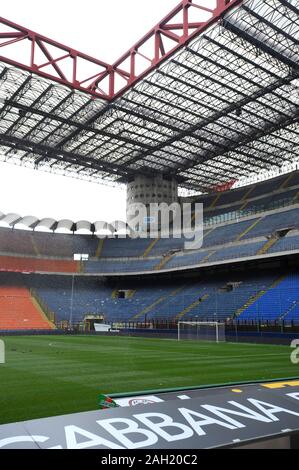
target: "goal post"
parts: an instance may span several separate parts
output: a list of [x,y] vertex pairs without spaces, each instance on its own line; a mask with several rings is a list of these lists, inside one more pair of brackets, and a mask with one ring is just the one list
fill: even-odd
[[225,341],[225,324],[218,322],[211,322],[189,321],[178,321],[178,330],[177,337],[178,341],[185,339],[194,340],[199,340],[214,341],[217,343]]

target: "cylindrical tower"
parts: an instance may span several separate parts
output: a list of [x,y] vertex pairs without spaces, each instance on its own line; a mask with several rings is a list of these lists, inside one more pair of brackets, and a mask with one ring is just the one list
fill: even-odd
[[[130,224],[132,217],[132,213],[134,213],[134,207],[141,203],[146,207],[148,219],[150,215],[150,204],[155,203],[162,204],[160,203],[165,203],[169,205],[175,202],[178,202],[178,184],[175,179],[163,175],[159,175],[155,177],[138,176],[128,183],[127,188],[127,223]],[[150,221],[145,219],[143,229],[147,231]]]

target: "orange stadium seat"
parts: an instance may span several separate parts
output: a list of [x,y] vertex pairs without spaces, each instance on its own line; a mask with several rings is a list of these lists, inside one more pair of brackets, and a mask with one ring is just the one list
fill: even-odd
[[37,306],[33,302],[29,290],[24,287],[2,286],[0,288],[0,330],[30,330],[34,329],[41,330],[47,330],[55,328],[43,315]]

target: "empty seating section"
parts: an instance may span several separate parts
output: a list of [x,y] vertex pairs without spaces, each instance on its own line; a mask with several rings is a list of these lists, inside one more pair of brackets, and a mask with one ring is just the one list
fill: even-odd
[[232,190],[222,193],[220,197],[217,202],[217,206],[222,206],[232,204],[234,204],[241,201],[245,196],[248,193],[249,189],[248,187],[242,187],[244,188],[240,188]]
[[[153,308],[148,314],[149,319],[186,320],[191,319],[201,321],[209,320],[213,321],[227,319],[227,309],[223,310],[222,297],[222,293],[218,290],[223,283],[223,281],[207,281],[205,282],[199,282],[189,286],[185,286],[178,290],[174,295],[170,296]],[[230,316],[233,314],[230,311]]]
[[256,184],[254,188],[250,194],[250,198],[256,197],[262,195],[273,192],[279,189],[288,176],[289,175],[283,175],[283,176],[271,179],[262,183],[258,184]]
[[[217,202],[214,207],[210,207],[210,205],[205,203],[207,196],[199,196],[198,202],[204,202],[204,218],[212,217],[241,209],[243,205],[248,209],[262,211],[267,209],[271,210],[275,204],[281,203],[285,201],[294,199],[299,190],[299,171],[296,171],[292,174],[288,174],[277,177],[268,181],[255,184],[241,188],[234,189],[218,194]],[[208,196],[208,202],[216,198],[218,193]]]
[[[72,288],[72,280],[65,277],[62,281],[55,279],[49,280],[48,275],[46,280],[35,281],[35,288],[40,298],[56,315],[56,321],[69,320],[72,307],[72,318],[74,322],[82,321],[86,314],[103,314],[106,321],[125,322],[151,320],[157,319],[170,320],[177,318],[193,318],[198,317],[214,319],[218,316],[222,319],[232,315],[234,310],[229,303],[220,301],[223,294],[218,291],[224,281],[212,281],[193,283],[187,285],[175,284],[162,287],[158,286],[138,288],[132,297],[124,299],[113,299],[113,288],[107,287],[94,279],[76,279]],[[209,303],[206,304],[208,297],[210,297]],[[205,305],[210,305],[207,311]]]
[[209,263],[215,261],[222,261],[228,259],[234,259],[248,257],[257,255],[259,249],[261,249],[265,242],[252,242],[254,243],[249,243],[233,246],[222,248],[221,250],[217,251],[211,255],[208,260]]
[[151,240],[147,238],[140,238],[136,239],[126,238],[107,238],[104,242],[101,254],[101,257],[111,258],[116,257],[116,258],[123,257],[142,257],[149,246],[151,242]]
[[[261,212],[255,215],[249,210],[257,204],[264,208],[269,208],[274,201],[286,197],[285,201],[294,200],[299,190],[299,171],[264,182],[226,192],[199,196],[198,200],[203,201],[206,209],[205,216],[214,217],[212,225],[205,224],[203,244],[200,250],[190,251],[185,249],[185,238],[160,238],[155,240],[148,238],[106,238],[102,240],[92,235],[71,235],[0,228],[0,271],[51,272],[75,273],[80,271],[94,274],[133,273],[189,266],[257,255],[269,238],[276,236],[278,230],[289,229],[292,233],[280,233],[281,238],[271,245],[272,239],[261,254],[265,255],[299,249],[299,213],[299,209],[292,205],[277,209],[270,214]],[[74,254],[89,254],[89,261],[79,263],[73,261]],[[242,208],[242,214],[235,213],[236,220],[232,220],[233,210]],[[16,255],[21,255],[18,259]]]
[[291,174],[293,175],[290,175],[290,178],[288,182],[288,187],[295,186],[295,185],[299,185],[299,171],[296,171]]
[[157,256],[165,254],[173,250],[182,250],[184,246],[184,239],[182,238],[160,238],[156,244],[151,251],[150,255],[153,256]]
[[288,323],[292,321],[299,322],[299,311],[298,307],[299,299],[299,273],[290,274],[284,279],[276,285],[267,289],[264,294],[258,298],[242,312],[239,318],[240,320],[263,321],[271,321],[280,320]]
[[215,220],[215,217],[223,216],[228,213],[230,214],[231,212],[238,211],[240,210],[243,204],[243,203],[238,202],[240,203],[235,203],[231,205],[225,209],[221,208],[216,208],[212,210],[205,211],[204,214],[204,221],[208,220],[212,218]]
[[203,289],[200,285],[195,284],[191,286],[182,286],[176,290],[170,295],[165,298],[164,301],[153,307],[149,313],[148,311],[148,318],[153,319],[162,319],[160,318],[171,320],[175,319],[179,315],[189,306],[199,299],[200,293]]
[[14,253],[23,255],[34,256],[36,255],[33,248],[32,241],[30,237],[30,233],[26,231],[22,231],[0,228],[0,252],[5,253]]
[[214,194],[199,196],[199,197],[197,201],[201,203],[203,203],[204,209],[204,210],[208,210],[213,204],[215,200],[218,195],[217,193],[212,193]]
[[[184,250],[185,238],[162,238],[153,244],[153,239],[105,239],[99,259],[92,257],[89,261],[81,263],[70,259],[57,258],[0,256],[0,271],[53,272],[75,273],[82,271],[86,273],[127,273],[151,271],[158,269],[163,256],[170,254],[170,258],[160,269],[169,269],[181,266],[190,266],[202,263],[222,261],[238,258],[244,258],[257,255],[259,251],[266,243],[268,238],[279,230],[295,228],[272,245],[265,253],[269,254],[299,249],[299,235],[296,231],[299,227],[299,208],[281,210],[272,214],[224,224],[215,226],[204,231],[203,245],[201,249],[196,251]],[[73,239],[72,248],[77,247],[76,251],[88,251],[87,243],[88,238],[80,238],[78,242],[75,236],[69,237]],[[48,234],[39,234],[35,241],[38,251],[41,247],[39,237],[45,237],[49,244]],[[92,250],[96,252],[99,244],[99,239],[90,238],[92,242]],[[110,253],[112,257],[108,258],[103,255]],[[139,257],[129,256],[139,253]],[[17,231],[10,231],[13,235]],[[49,237],[55,237],[52,233]],[[49,251],[54,250],[53,246]],[[152,244],[152,248],[147,250]]]
[[157,284],[146,287],[130,286],[135,292],[128,298],[114,298],[115,288],[106,285],[96,279],[90,278],[86,279],[76,278],[72,290],[72,280],[66,277],[60,279],[47,276],[46,280],[40,277],[34,283],[35,289],[42,300],[56,315],[56,321],[69,320],[71,315],[74,322],[81,322],[86,314],[103,315],[107,322],[140,322],[154,320],[172,320],[193,319],[205,321],[227,320],[236,317],[240,322],[263,320],[276,321],[282,319],[286,322],[294,321],[299,324],[299,296],[298,292],[299,282],[299,274],[288,276],[278,282],[276,272],[256,277],[240,275],[228,282],[226,278],[218,279],[208,279],[196,281],[187,281],[184,286],[183,281],[162,286]]
[[127,320],[125,321],[136,321],[141,322],[149,320],[153,318],[153,312],[155,312],[159,304],[165,302],[165,300],[172,296],[175,288],[171,285],[166,286],[144,287],[138,288],[132,298],[124,299],[114,299],[112,305],[106,305],[106,310],[108,318],[112,321],[120,321],[125,315]]
[[98,245],[98,238],[85,235],[70,235],[58,234],[40,233],[36,232],[31,236],[33,237],[39,254],[44,257],[51,257],[73,258],[74,254],[87,254],[90,256],[94,256]]
[[27,272],[51,272],[70,273],[74,273],[79,272],[80,264],[79,262],[67,260],[41,259],[27,258],[7,256],[0,256],[0,271]]
[[50,311],[54,312],[56,319],[56,323],[63,320],[70,320],[71,313],[73,322],[81,322],[86,314],[103,314],[105,310],[104,307],[106,299],[112,300],[112,290],[103,286],[96,280],[92,278],[84,279],[75,279],[73,285],[73,280],[68,277],[53,278],[48,275],[46,278],[42,277],[37,280],[35,279],[33,283],[34,288],[38,296],[49,309]]
[[[169,269],[181,266],[190,266],[202,263],[246,257],[255,256],[267,241],[268,238],[279,230],[290,229],[290,234],[281,238],[265,252],[268,254],[299,249],[299,235],[296,231],[299,227],[299,209],[285,209],[271,214],[242,220],[214,226],[204,231],[203,245],[200,250],[194,251],[184,250],[184,238],[160,238],[154,244],[152,239],[105,239],[99,259],[94,256],[87,262],[78,263],[70,259],[44,258],[40,256],[30,257],[0,256],[0,271],[54,272],[75,273],[81,270],[86,273],[127,273],[157,270],[164,255],[173,254],[161,269]],[[65,241],[65,236],[38,233],[34,241],[35,251],[46,253],[46,246],[57,240],[60,242],[56,246],[59,254]],[[72,242],[72,251],[96,252],[99,245],[99,239],[85,237],[67,236]],[[5,231],[5,239],[8,244],[8,235],[12,233],[13,249],[8,250],[9,246],[5,245],[6,251],[13,251],[15,247],[15,231]],[[17,237],[27,240],[24,246],[29,247],[28,236],[33,237],[32,233],[20,231]],[[41,238],[45,236],[44,249],[41,243]],[[47,253],[54,253],[54,246]],[[90,240],[92,249],[87,247]],[[111,254],[110,258],[105,256]]]
[[237,211],[239,216],[244,216],[256,213],[258,214],[264,211],[269,211],[278,208],[287,206],[295,203],[295,197],[299,191],[299,187],[286,191],[280,191],[275,194],[268,195],[241,202],[235,202],[229,205],[218,207],[212,210],[204,211],[204,220],[208,222],[211,220],[214,222],[219,223],[226,220],[232,220],[232,219]]
[[73,258],[73,254],[87,254],[90,256],[95,256],[99,240],[97,237],[93,237],[86,235],[70,235],[50,233],[36,232],[21,230],[13,230],[5,228],[0,228],[0,253],[7,253],[34,256],[48,257],[69,258]]
[[[73,323],[82,322],[86,314],[103,315],[107,322],[141,322],[155,320],[225,320],[234,318],[241,322],[282,322],[299,324],[299,271],[289,272],[279,277],[279,272],[263,273],[253,275],[230,272],[205,278],[178,280],[163,282],[152,280],[145,285],[129,276],[113,278],[113,285],[107,283],[108,274],[133,273],[172,269],[237,259],[299,250],[299,208],[293,205],[275,210],[271,213],[261,213],[245,218],[247,209],[258,206],[269,209],[276,200],[294,200],[299,190],[299,171],[262,183],[219,194],[202,195],[199,200],[204,202],[205,215],[223,217],[211,226],[205,225],[203,244],[199,250],[186,250],[183,238],[136,239],[124,238],[106,238],[103,242],[95,236],[32,232],[0,228],[0,330],[48,329],[52,327],[32,297],[30,289],[34,290],[42,305],[55,314],[56,322],[72,319]],[[228,216],[230,212],[244,207],[243,216],[233,222]],[[73,260],[74,254],[89,254],[89,261],[79,262]],[[119,299],[116,294],[118,290],[127,290],[131,294]],[[44,275],[27,273],[62,273],[65,275]],[[95,274],[107,276],[105,281]],[[85,274],[76,277],[70,274]]]
[[254,238],[257,237],[270,235],[276,231],[286,228],[299,228],[299,209],[292,209],[265,216],[255,227],[242,237],[242,239]]
[[[57,326],[62,321],[71,321],[75,324],[82,322],[86,315],[100,315],[108,322],[139,322],[161,320],[172,320],[224,321],[235,318],[240,322],[264,322],[283,321],[287,324],[293,322],[299,325],[299,271],[279,276],[279,272],[263,273],[259,275],[236,273],[214,277],[207,277],[196,280],[179,280],[165,283],[137,284],[118,281],[117,285],[111,285],[96,277],[81,277],[41,275],[0,274],[0,330],[27,329],[50,329],[51,325],[34,302],[30,294],[31,288],[46,310],[54,313]],[[125,290],[131,293],[125,298],[119,298],[118,290]],[[15,276],[22,276],[23,282],[14,282]]]
[[24,287],[14,286],[9,286],[0,286],[0,330],[49,330],[55,327],[49,322],[48,322],[39,309],[33,302],[29,290]]
[[84,269],[85,273],[112,273],[133,272],[137,272],[154,270],[155,266],[157,266],[159,262],[159,258],[150,258],[148,259],[134,259],[126,261],[124,260],[115,260],[111,259],[109,260],[101,259],[97,261],[89,261],[84,264]]
[[268,252],[271,253],[283,251],[290,251],[299,250],[299,234],[295,235],[293,235],[287,236],[278,240],[275,245],[270,248]]
[[212,252],[203,250],[197,252],[191,251],[188,255],[187,251],[184,255],[181,255],[177,254],[170,259],[167,263],[165,267],[166,268],[173,268],[183,266],[195,265],[200,263],[204,261],[209,255]]
[[246,210],[251,210],[255,209],[259,211],[267,210],[271,210],[277,206],[278,202],[286,202],[290,203],[294,198],[298,191],[298,187],[296,189],[288,191],[280,192],[275,195],[269,195],[262,197],[258,199],[254,199],[248,202],[245,207]]
[[239,237],[255,223],[258,219],[252,219],[225,225],[217,227],[208,233],[204,238],[203,246],[204,248],[212,246],[216,246],[235,241]]

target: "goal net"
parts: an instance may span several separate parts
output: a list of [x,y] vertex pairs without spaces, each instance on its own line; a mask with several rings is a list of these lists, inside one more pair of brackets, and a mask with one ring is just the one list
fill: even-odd
[[183,321],[179,321],[178,324],[178,340],[203,340],[210,341],[221,342],[225,341],[225,324],[216,322],[205,322]]

